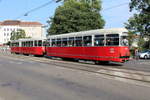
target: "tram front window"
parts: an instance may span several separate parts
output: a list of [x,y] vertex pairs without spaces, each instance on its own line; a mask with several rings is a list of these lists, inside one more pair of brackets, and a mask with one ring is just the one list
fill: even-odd
[[118,46],[119,44],[119,34],[107,34],[106,37],[106,45],[109,46]]
[[120,42],[122,46],[128,46],[129,44],[128,37],[126,36],[121,36],[121,41]]

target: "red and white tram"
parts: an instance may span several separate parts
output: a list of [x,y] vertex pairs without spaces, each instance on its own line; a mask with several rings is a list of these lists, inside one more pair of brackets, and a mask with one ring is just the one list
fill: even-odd
[[44,39],[18,39],[20,40],[11,41],[11,53],[21,54],[32,55],[44,55],[45,53],[45,47],[43,46],[44,42]]
[[53,35],[48,37],[47,40],[48,44],[49,44],[46,48],[46,52],[47,56],[52,56],[64,58],[82,59],[87,60],[100,61],[104,61],[123,62],[129,60],[130,53],[129,50],[127,36],[128,36],[127,32],[128,32],[126,29],[122,28],[115,28],[111,29],[102,29],[94,30],[79,32],[65,34],[59,35]]

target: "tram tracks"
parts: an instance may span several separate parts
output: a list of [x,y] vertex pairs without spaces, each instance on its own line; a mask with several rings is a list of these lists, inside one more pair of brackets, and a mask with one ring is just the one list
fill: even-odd
[[39,58],[40,57],[27,56],[19,55],[9,54],[8,53],[9,57],[24,59],[37,62],[47,64],[54,65],[54,66],[66,68],[78,70],[89,72],[101,75],[110,76],[108,77],[114,78],[118,80],[128,81],[132,81],[143,82],[150,85],[150,73],[141,71],[134,70],[122,68],[115,68],[104,66],[97,65],[87,64],[72,62],[65,61],[65,62],[61,60],[57,60],[49,59],[41,57]]

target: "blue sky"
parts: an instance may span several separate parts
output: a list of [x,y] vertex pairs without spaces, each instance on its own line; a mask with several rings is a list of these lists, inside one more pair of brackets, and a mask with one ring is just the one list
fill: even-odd
[[[22,17],[18,18],[21,20],[28,21],[38,21],[42,23],[42,24],[46,24],[46,22],[48,19],[48,18],[53,16],[56,8],[60,5],[62,4],[60,3],[57,4],[54,2],[47,6],[31,13],[27,16],[23,16],[22,15],[26,12],[47,2],[51,0],[0,0],[0,21],[6,20],[9,19],[16,19],[20,16],[22,16]],[[128,19],[130,17],[134,14],[130,12],[129,13],[129,8],[127,4],[117,8],[109,9],[110,10],[106,9],[109,8],[113,6],[125,3],[130,2],[130,0],[102,0],[103,3],[102,4],[103,10],[99,13],[101,13],[103,17],[106,22],[105,28],[111,28],[120,27],[124,27],[124,24]]]

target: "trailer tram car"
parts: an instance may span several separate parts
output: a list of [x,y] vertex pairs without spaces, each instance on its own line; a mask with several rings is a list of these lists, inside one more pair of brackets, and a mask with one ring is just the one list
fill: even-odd
[[91,60],[97,62],[107,62],[111,61],[116,62],[124,62],[128,60],[129,60],[130,53],[129,50],[127,36],[128,36],[127,32],[128,32],[126,29],[122,28],[114,28],[112,29],[102,29],[94,30],[79,32],[65,34],[59,35],[53,35],[48,37],[47,40],[48,45],[46,48],[47,56],[52,56],[70,59],[78,59]]
[[45,54],[45,47],[43,46],[44,44],[44,39],[18,39],[20,40],[12,41],[11,42],[11,53],[21,54],[30,55],[34,55],[41,56]]

